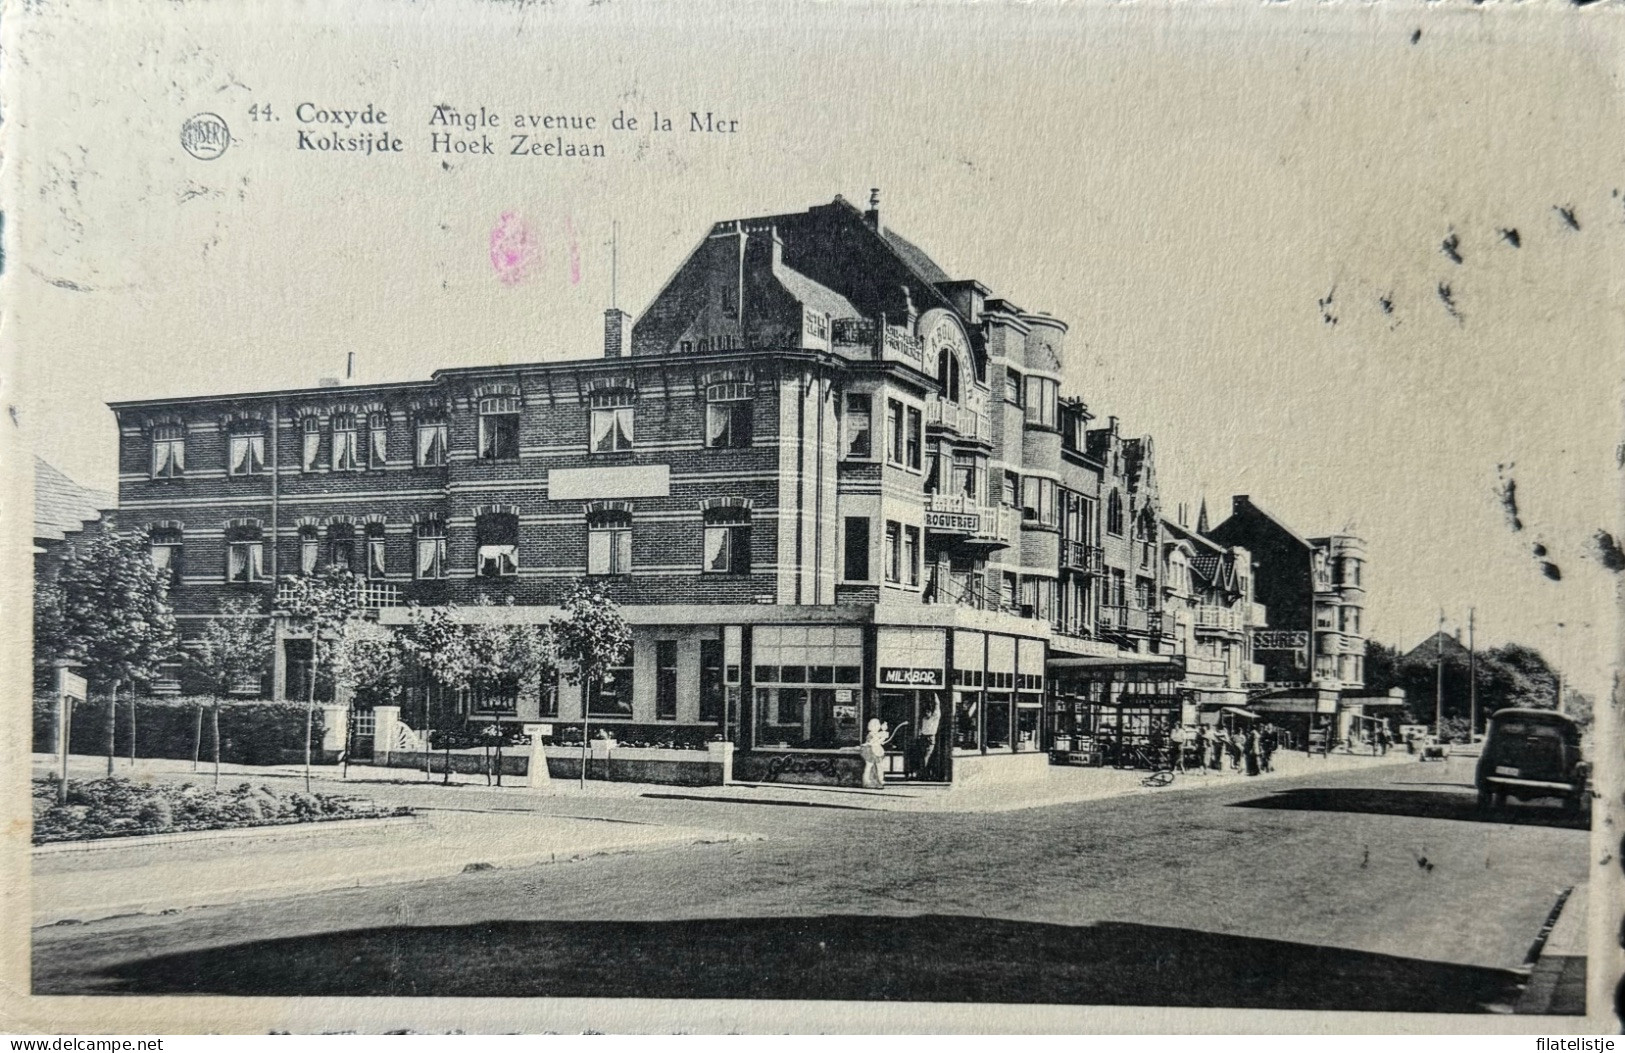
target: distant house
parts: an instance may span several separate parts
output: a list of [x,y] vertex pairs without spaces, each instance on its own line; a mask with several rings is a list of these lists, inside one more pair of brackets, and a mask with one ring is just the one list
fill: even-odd
[[1401,657],[1399,662],[1414,661],[1432,665],[1440,655],[1468,657],[1469,648],[1461,642],[1459,628],[1455,634],[1448,633],[1441,629],[1425,639]]
[[50,579],[54,576],[72,541],[103,528],[111,519],[117,501],[113,494],[83,486],[44,460],[35,457],[34,555],[36,579]]

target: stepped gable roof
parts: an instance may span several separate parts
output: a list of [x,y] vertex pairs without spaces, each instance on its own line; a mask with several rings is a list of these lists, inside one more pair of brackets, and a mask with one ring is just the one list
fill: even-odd
[[116,498],[112,494],[82,486],[39,457],[35,457],[35,493],[34,538],[60,541],[67,534],[81,530],[85,523],[98,519],[104,511],[116,507]]

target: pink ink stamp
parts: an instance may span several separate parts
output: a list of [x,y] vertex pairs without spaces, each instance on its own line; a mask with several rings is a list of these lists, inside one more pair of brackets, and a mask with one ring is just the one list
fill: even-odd
[[521,215],[515,212],[504,212],[491,232],[489,243],[490,261],[498,279],[508,285],[515,285],[525,280],[538,254],[538,249],[532,239],[531,231]]

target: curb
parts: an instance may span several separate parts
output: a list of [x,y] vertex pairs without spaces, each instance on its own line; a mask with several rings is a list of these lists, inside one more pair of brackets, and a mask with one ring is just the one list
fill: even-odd
[[284,823],[267,823],[245,827],[55,842],[30,846],[33,858],[103,851],[112,851],[223,840],[254,839],[261,841],[293,840],[347,832],[351,833],[400,825],[423,822],[423,815],[409,815]]
[[50,908],[34,911],[30,926],[35,929],[82,924],[124,916],[165,914],[206,907],[235,906],[242,903],[327,892],[425,881],[497,869],[573,862],[598,857],[628,854],[647,850],[699,844],[715,844],[765,840],[762,835],[733,834],[716,831],[700,831],[679,837],[642,844],[612,844],[599,848],[536,850],[496,855],[465,856],[449,860],[307,880],[222,891],[205,891],[167,898],[159,894],[150,898],[76,908]]

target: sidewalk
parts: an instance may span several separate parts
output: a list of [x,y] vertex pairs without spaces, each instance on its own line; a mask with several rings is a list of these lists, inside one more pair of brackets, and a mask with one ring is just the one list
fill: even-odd
[[451,876],[470,870],[552,863],[679,844],[714,843],[748,839],[747,835],[698,828],[510,812],[461,812],[431,813],[410,819],[258,828],[237,838],[213,832],[166,836],[161,844],[137,838],[36,847],[33,853],[33,926],[241,902],[344,888],[410,882]]
[[1540,948],[1528,981],[1514,1011],[1518,1014],[1549,1015],[1584,1015],[1586,1010],[1586,968],[1588,925],[1588,883],[1576,886],[1565,902],[1559,915]]

